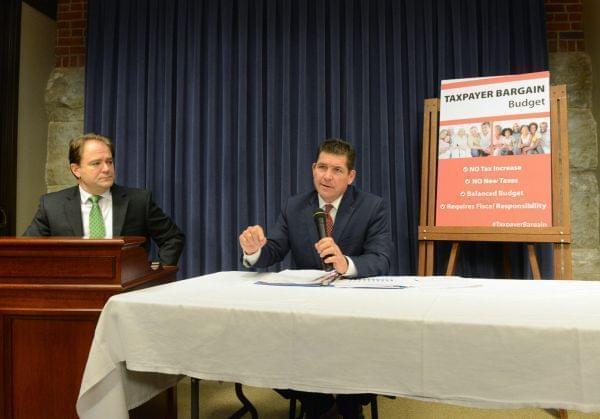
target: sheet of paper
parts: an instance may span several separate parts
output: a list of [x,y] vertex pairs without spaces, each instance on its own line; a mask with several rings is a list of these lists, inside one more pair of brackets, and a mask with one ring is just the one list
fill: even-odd
[[399,289],[406,288],[413,285],[408,284],[409,281],[404,281],[402,277],[371,277],[373,278],[350,279],[340,279],[335,281],[332,285],[337,288],[392,288]]
[[264,285],[286,285],[309,286],[319,286],[328,285],[339,275],[334,271],[329,272],[320,270],[285,270],[277,273],[263,273],[259,274],[257,284]]
[[428,277],[410,276],[381,276],[377,277],[354,279],[340,279],[334,282],[332,285],[339,288],[393,288],[398,289],[407,288],[430,289],[443,289],[460,288],[481,286],[480,280],[453,276],[432,276]]

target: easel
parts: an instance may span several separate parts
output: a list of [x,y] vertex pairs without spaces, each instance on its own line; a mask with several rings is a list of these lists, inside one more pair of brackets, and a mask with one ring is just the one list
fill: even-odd
[[434,246],[437,241],[450,241],[452,245],[446,275],[453,275],[455,268],[460,242],[483,242],[526,243],[532,272],[534,279],[541,279],[534,243],[552,243],[553,261],[553,279],[572,279],[571,236],[569,205],[569,176],[566,85],[551,87],[550,103],[552,152],[552,227],[525,227],[521,228],[503,227],[447,227],[435,226],[437,155],[438,157],[438,125],[439,99],[426,99],[424,113],[420,224],[418,232],[419,248],[418,275],[434,275]]
[[[438,125],[439,99],[425,99],[424,116],[420,224],[418,232],[419,248],[418,275],[434,275],[434,244],[439,241],[448,241],[452,243],[446,275],[454,275],[460,242],[485,242],[526,243],[530,265],[534,279],[541,279],[534,243],[552,243],[553,257],[553,279],[572,279],[571,234],[569,204],[569,179],[567,105],[566,85],[551,86],[550,104],[551,108],[552,169],[552,192],[553,226],[541,228],[471,227],[439,227],[435,225],[436,192],[438,145]],[[561,419],[565,419],[569,416],[566,410],[559,409],[558,415]]]

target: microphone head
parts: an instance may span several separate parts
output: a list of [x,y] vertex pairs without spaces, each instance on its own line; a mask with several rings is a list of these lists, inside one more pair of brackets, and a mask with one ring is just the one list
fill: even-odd
[[317,208],[313,214],[313,218],[316,220],[322,219],[326,219],[326,215],[325,211],[321,208]]

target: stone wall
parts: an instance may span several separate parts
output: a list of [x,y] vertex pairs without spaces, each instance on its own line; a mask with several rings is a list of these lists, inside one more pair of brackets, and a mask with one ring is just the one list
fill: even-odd
[[573,263],[574,279],[600,279],[600,220],[598,183],[596,173],[598,162],[597,127],[592,112],[592,70],[590,56],[583,52],[562,52],[550,54],[551,84],[567,84],[568,104],[569,109],[568,120],[570,170],[570,204],[573,241]]
[[550,54],[549,68],[551,72],[552,84],[567,84],[569,115],[568,121],[570,169],[570,204],[573,239],[573,273],[575,279],[600,279],[599,196],[597,176],[598,156],[597,133],[596,123],[592,113],[592,69],[590,57],[586,52],[586,44],[584,35],[583,16],[586,12],[582,0],[545,0],[546,24],[548,43]]
[[69,169],[68,156],[68,143],[73,138],[79,136],[83,133],[84,97],[84,67],[67,68],[61,67],[53,70],[49,78],[46,90],[45,99],[49,122],[48,133],[48,142],[46,168],[46,183],[48,192],[59,190],[77,184]]
[[57,27],[55,51],[55,68],[50,75],[46,89],[45,99],[49,122],[48,133],[46,172],[46,186],[49,193],[76,184],[75,179],[69,171],[67,151],[69,140],[83,134],[85,53],[87,22],[87,0],[57,0]]

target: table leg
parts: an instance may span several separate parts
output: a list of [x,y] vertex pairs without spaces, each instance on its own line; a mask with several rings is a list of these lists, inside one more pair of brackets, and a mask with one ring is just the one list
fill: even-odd
[[191,419],[199,419],[199,384],[200,380],[195,378],[191,378]]
[[252,404],[245,396],[242,389],[242,384],[238,383],[235,383],[235,389],[236,395],[240,401],[244,405],[229,418],[232,419],[238,419],[242,417],[247,413],[250,413],[252,419],[258,419],[258,414],[256,408]]

